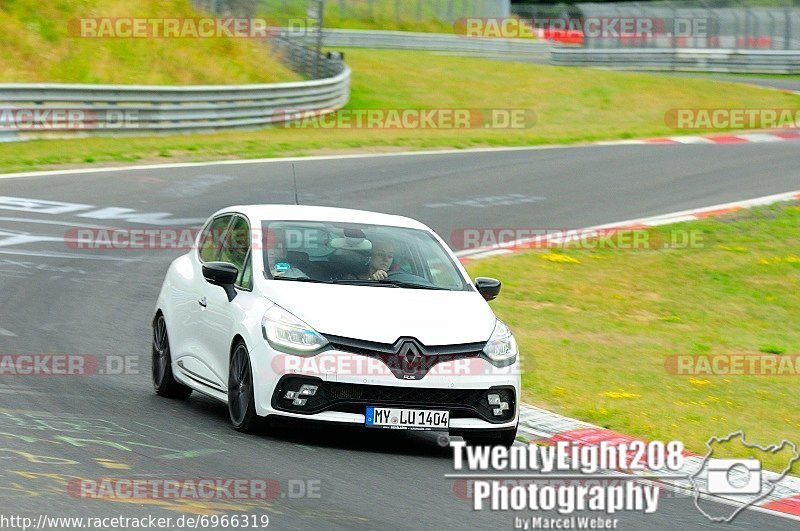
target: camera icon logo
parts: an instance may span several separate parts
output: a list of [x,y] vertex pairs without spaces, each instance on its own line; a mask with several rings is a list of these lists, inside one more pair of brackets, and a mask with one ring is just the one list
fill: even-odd
[[761,462],[757,459],[712,459],[707,460],[707,490],[709,494],[726,495],[758,494],[762,487],[762,471]]

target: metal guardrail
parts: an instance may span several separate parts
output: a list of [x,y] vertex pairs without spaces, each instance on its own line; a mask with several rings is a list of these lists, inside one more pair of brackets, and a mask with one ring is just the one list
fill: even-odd
[[[307,81],[269,84],[242,85],[164,86],[50,84],[0,84],[0,141],[18,140],[29,137],[74,134],[131,134],[178,133],[240,128],[254,128],[286,120],[286,112],[303,111],[331,112],[344,106],[349,100],[351,71],[337,57],[329,57],[321,64],[322,72],[329,77]],[[286,54],[285,60],[299,68],[301,61],[312,65],[311,52],[291,43],[273,42],[277,52]]]
[[610,39],[602,36],[586,37],[584,47],[591,48],[684,48],[719,49],[800,50],[800,8],[787,5],[782,7],[761,5],[751,0],[734,1],[729,5],[716,5],[724,2],[705,0],[656,0],[649,2],[585,3],[576,4],[584,17],[612,20],[622,17],[652,22],[656,34],[646,38],[633,38]]
[[[571,41],[580,44],[580,48],[554,47],[551,51],[551,63],[560,65],[605,67],[619,69],[676,70],[755,73],[797,73],[800,53],[800,8],[788,1],[738,0],[655,0],[650,2],[620,2],[563,4],[543,6],[515,6],[514,12],[527,18],[529,24],[551,30],[553,36],[560,31],[565,38],[569,32]],[[619,22],[618,31],[614,30],[614,22]],[[602,30],[607,22],[610,30]],[[640,25],[648,30],[639,31]]]
[[[422,33],[394,31],[323,29],[323,45],[330,47],[351,47],[385,49],[440,51],[482,56],[500,56],[547,61],[551,42],[522,39],[479,38],[448,34]],[[293,40],[310,44],[316,37],[316,32],[312,31],[284,29],[281,34]]]
[[599,49],[568,47],[554,47],[551,52],[551,63],[564,66],[589,66],[637,70],[660,70],[691,71],[737,73],[800,73],[800,50],[781,51],[777,50],[767,50],[681,49]]

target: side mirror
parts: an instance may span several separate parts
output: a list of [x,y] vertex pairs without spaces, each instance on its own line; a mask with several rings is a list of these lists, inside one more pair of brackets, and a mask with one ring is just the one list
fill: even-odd
[[213,285],[222,287],[225,291],[228,297],[229,303],[236,296],[236,292],[233,286],[238,275],[238,269],[232,264],[224,262],[210,262],[202,265],[202,272],[206,281]]
[[487,302],[493,300],[499,295],[501,287],[501,282],[496,279],[485,277],[477,277],[475,280],[475,284],[479,292]]

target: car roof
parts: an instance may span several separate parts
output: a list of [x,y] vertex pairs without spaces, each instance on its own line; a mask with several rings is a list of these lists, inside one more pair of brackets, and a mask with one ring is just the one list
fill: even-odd
[[238,205],[225,208],[218,211],[212,217],[227,213],[241,213],[248,217],[253,225],[258,221],[312,221],[343,222],[382,225],[430,230],[427,226],[418,221],[407,217],[361,210],[330,207],[295,205],[264,204],[260,205]]

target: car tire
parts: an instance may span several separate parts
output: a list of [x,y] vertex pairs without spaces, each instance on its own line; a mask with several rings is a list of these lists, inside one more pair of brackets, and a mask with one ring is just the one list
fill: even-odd
[[228,386],[228,410],[231,423],[235,430],[246,433],[253,433],[261,426],[260,419],[257,415],[255,409],[252,368],[248,351],[244,341],[238,341],[233,348],[230,356]]
[[172,362],[167,329],[163,314],[159,313],[153,327],[152,362],[152,380],[156,394],[163,397],[179,399],[186,399],[191,395],[192,389],[176,381],[173,374],[171,363]]
[[468,445],[473,446],[495,446],[499,445],[507,448],[511,447],[516,439],[517,429],[515,426],[515,428],[496,432],[469,434],[465,434],[463,437]]

